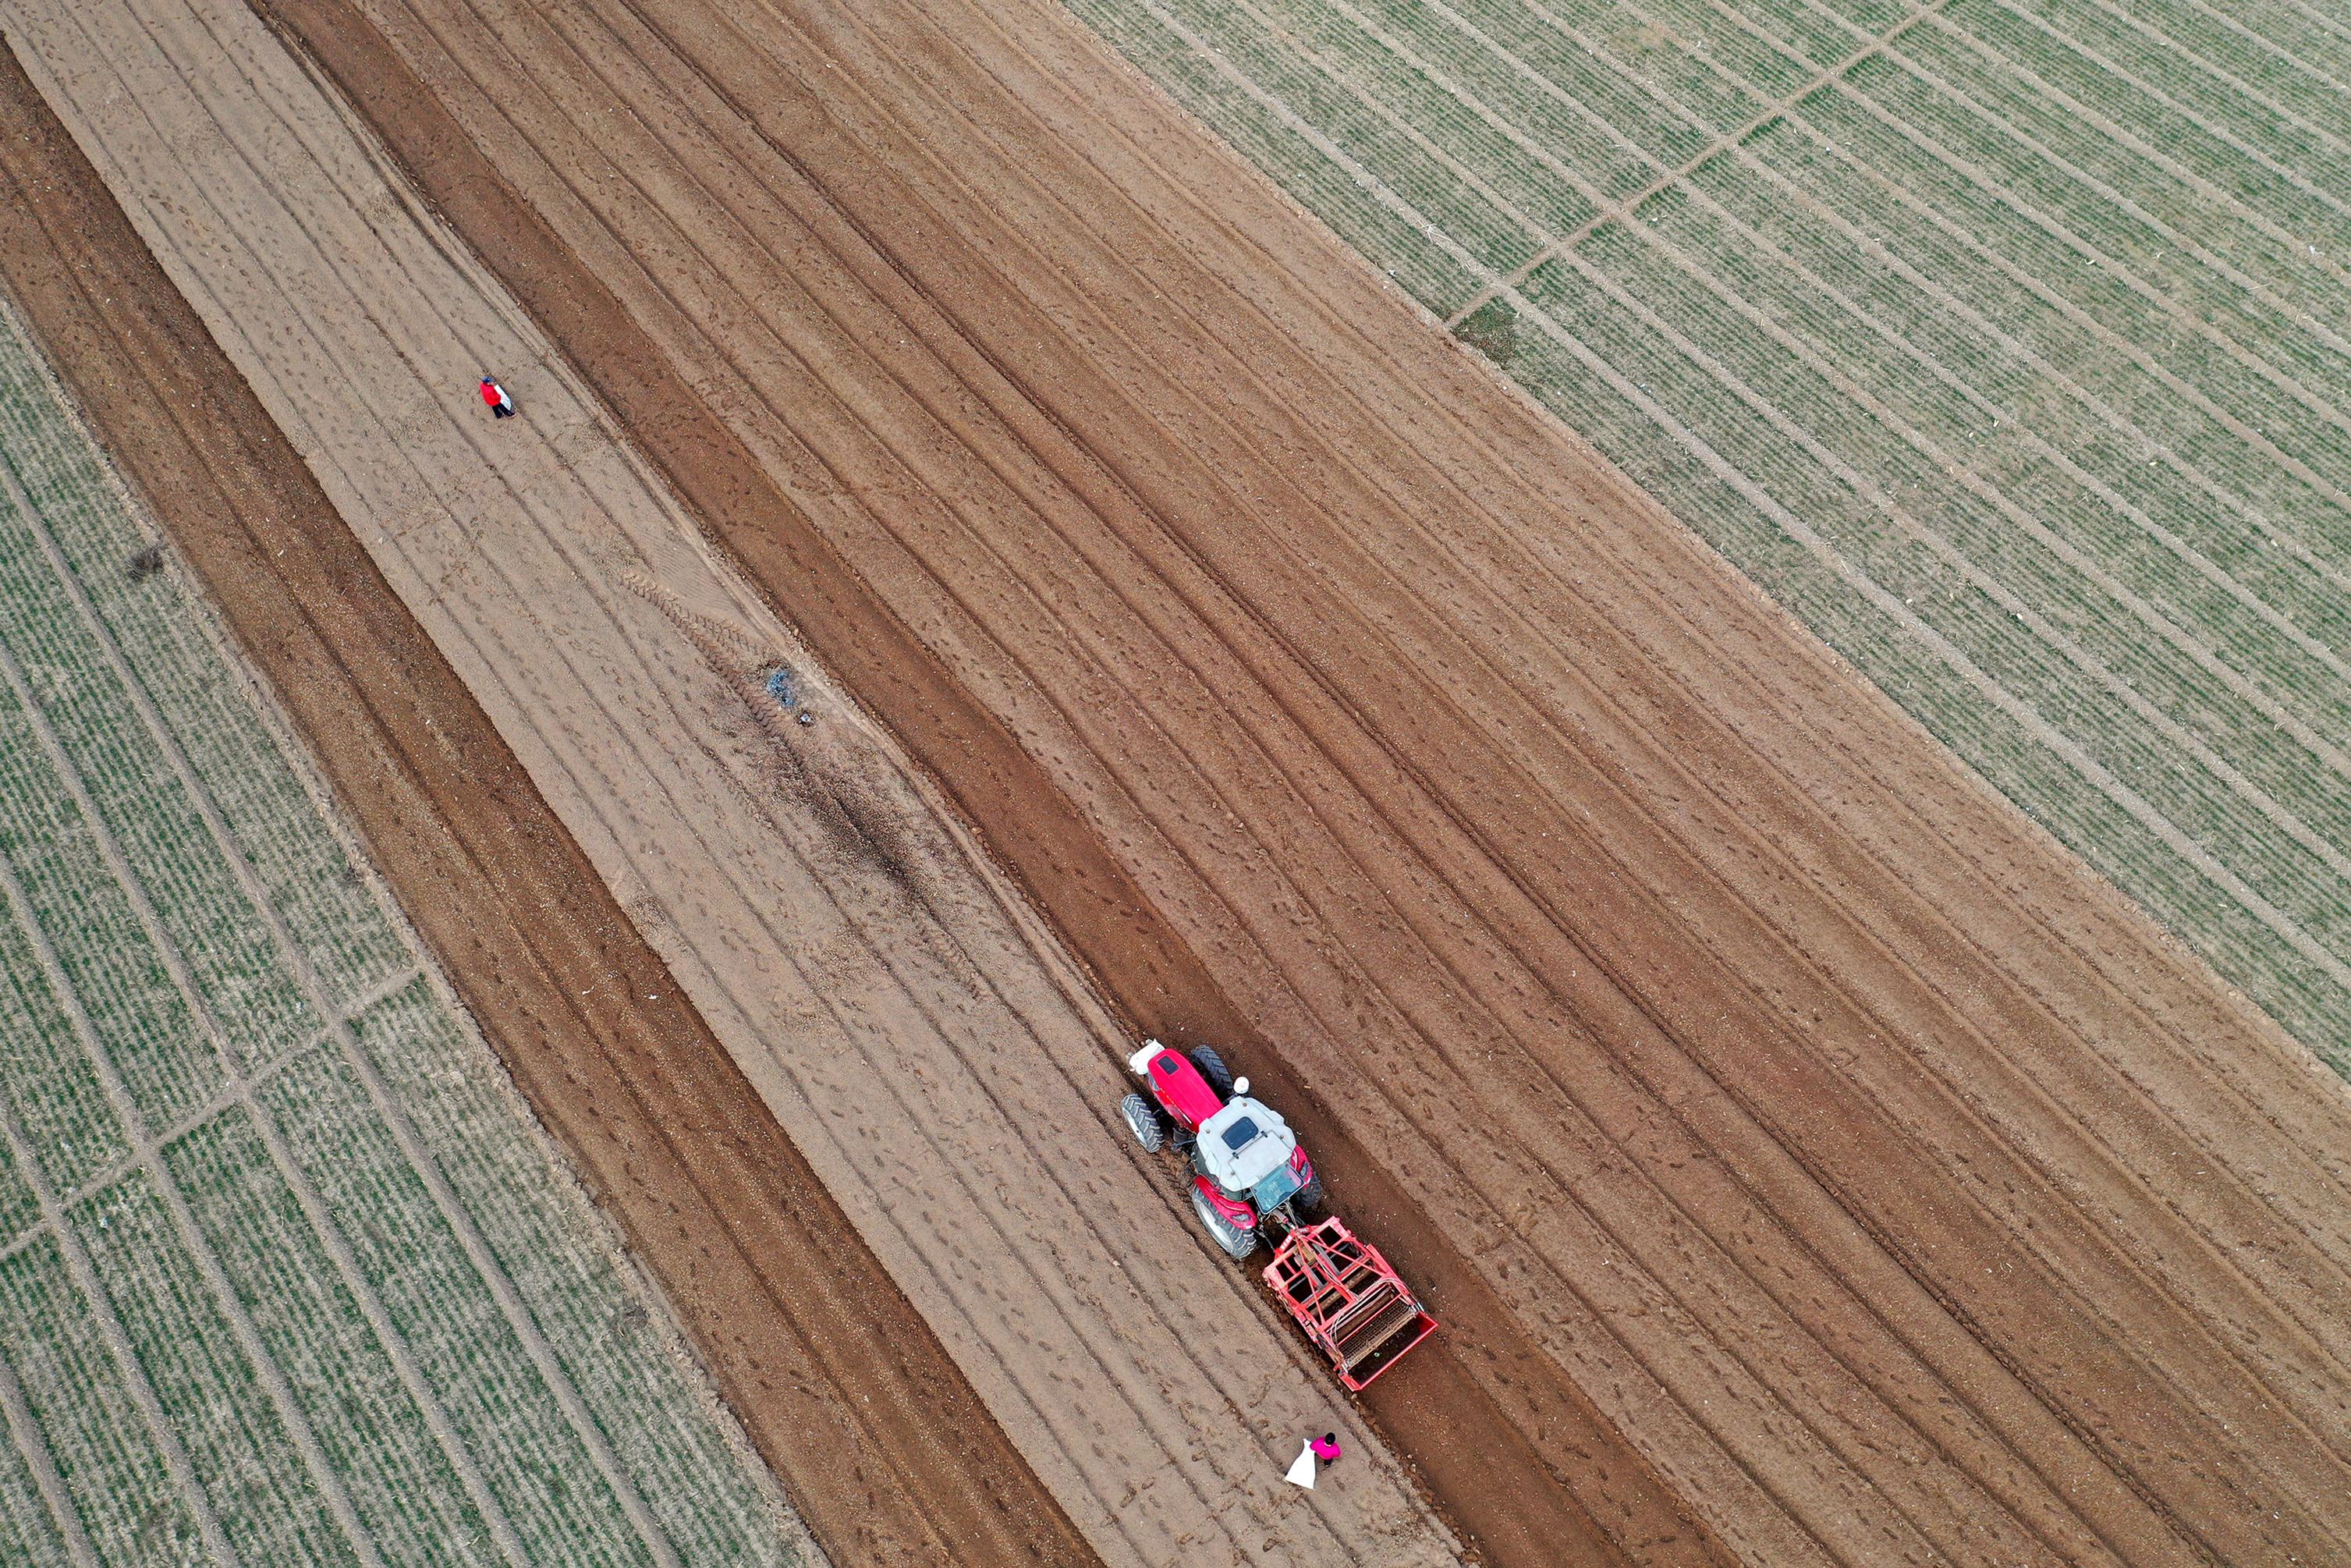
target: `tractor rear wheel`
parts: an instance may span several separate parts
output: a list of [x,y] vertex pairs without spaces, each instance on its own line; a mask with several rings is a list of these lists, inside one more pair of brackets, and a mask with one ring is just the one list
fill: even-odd
[[1165,1113],[1141,1093],[1130,1093],[1121,1102],[1121,1113],[1145,1154],[1156,1154],[1165,1143],[1167,1124]]
[[1305,1215],[1320,1210],[1323,1204],[1324,1187],[1318,1171],[1308,1181],[1294,1196],[1293,1202],[1299,1214]]
[[1256,1226],[1240,1227],[1227,1219],[1196,1186],[1191,1192],[1194,1207],[1204,1227],[1223,1251],[1237,1260],[1248,1259],[1257,1247],[1258,1234]]
[[1220,1100],[1230,1099],[1233,1091],[1234,1078],[1216,1050],[1205,1046],[1192,1049],[1187,1055]]

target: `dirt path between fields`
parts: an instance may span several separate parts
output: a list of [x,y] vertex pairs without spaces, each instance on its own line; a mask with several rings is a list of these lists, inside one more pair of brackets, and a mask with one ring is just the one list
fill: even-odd
[[[2326,1560],[2351,1552],[2351,1101],[2325,1072],[1695,544],[1042,0],[271,0],[684,488],[707,451],[748,452],[747,493],[698,505],[761,586],[930,768],[1138,1021],[1220,1035],[1302,1105],[1342,1207],[1380,1236],[1449,1314],[1449,1350],[1373,1407],[1497,1558],[1548,1562],[1526,1517],[1473,1513],[1492,1492],[1595,1518],[1630,1555],[1703,1552],[1685,1510],[1741,1558],[1792,1562]],[[356,11],[441,101],[386,91]]]
[[[695,535],[500,291],[413,202],[321,90],[241,5],[17,6],[11,41],[130,211],[134,240],[59,147],[10,123],[8,256],[48,340],[313,737],[410,906],[534,1100],[679,1303],[735,1403],[836,1563],[1446,1563],[1455,1547],[1259,1292],[1213,1256],[1113,1119],[1120,1038],[1071,964],[918,787],[908,768]],[[1348,1468],[1311,1495],[1280,1484],[1295,1434],[1338,1423],[1352,1437]],[[523,402],[524,418],[494,426],[470,392],[485,356]],[[789,723],[764,682],[779,664],[812,727]]]

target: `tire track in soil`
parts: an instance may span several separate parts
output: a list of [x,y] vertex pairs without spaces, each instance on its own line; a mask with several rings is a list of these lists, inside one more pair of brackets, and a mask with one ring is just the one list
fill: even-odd
[[110,450],[172,527],[173,541],[299,727],[396,893],[528,1098],[679,1311],[726,1397],[836,1563],[1098,1563],[809,1166],[585,861],[497,735],[154,261],[11,55],[0,59],[0,172],[13,199],[0,204],[0,269]]
[[[1126,580],[1105,574],[1096,580],[1112,614],[1137,621],[1151,620],[1151,577],[1180,580],[1186,570],[1208,579],[1175,610],[1160,612],[1160,626],[1185,614],[1238,616],[1215,632],[1226,653],[1186,653],[1172,646],[1163,655],[1176,679],[1196,678],[1200,658],[1236,659],[1238,686],[1268,680],[1272,709],[1288,714],[1287,724],[1324,726],[1322,747],[1336,758],[1349,755],[1349,744],[1332,745],[1332,724],[1353,727],[1352,778],[1343,770],[1339,789],[1353,790],[1374,814],[1370,819],[1390,841],[1453,841],[1453,861],[1486,869],[1447,887],[1473,921],[1497,919],[1488,910],[1517,901],[1519,930],[1493,933],[1538,986],[1573,977],[1578,957],[1608,972],[1608,984],[1576,995],[1574,1008],[1556,1009],[1504,1009],[1525,1020],[1501,1040],[1523,1052],[1527,1062],[1556,1086],[1599,1065],[1544,1042],[1539,1031],[1562,1030],[1583,1049],[1576,1015],[1601,1019],[1602,1049],[1629,1063],[1632,1074],[1663,1106],[1734,1153],[1740,1184],[1758,1183],[1755,1167],[1777,1165],[1771,1212],[1801,1217],[1802,1246],[1839,1258],[1856,1278],[1894,1281],[1907,1295],[1902,1333],[1938,1347],[1926,1369],[1889,1369],[1884,1387],[1907,1396],[1917,1408],[1936,1403],[1931,1391],[1974,1384],[1979,1414],[1995,1406],[2012,1457],[2049,1470],[2051,1490],[2059,1476],[2077,1484],[2085,1452],[2091,1485],[2107,1490],[2105,1501],[2075,1505],[2102,1515],[2098,1529],[2127,1545],[2126,1555],[2163,1555],[2166,1523],[2148,1533],[2148,1506],[2176,1529],[2184,1512],[2202,1527],[2219,1520],[2241,1530],[2254,1512],[2252,1495],[2242,1489],[2260,1486],[2259,1462],[2240,1467],[2229,1483],[2234,1493],[2192,1490],[2197,1483],[2174,1468],[2165,1473],[2179,1498],[2168,1498],[2166,1479],[2150,1480],[2135,1473],[2134,1465],[2164,1463],[2149,1438],[2164,1433],[2165,1415],[2112,1423],[2099,1403],[2135,1380],[2135,1366],[2173,1389],[2173,1408],[2191,1409],[2209,1396],[2236,1397],[2262,1386],[2264,1375],[2280,1380],[2283,1394],[2310,1410],[2312,1373],[2323,1371],[2325,1355],[2301,1370],[2239,1365],[2223,1382],[2187,1390],[2202,1375],[2199,1343],[2240,1310],[2233,1291],[2269,1315],[2266,1327],[2257,1324],[2249,1343],[2282,1329],[2286,1343],[2298,1337],[2278,1316],[2287,1291],[2267,1276],[2277,1267],[2262,1253],[2297,1257],[2305,1281],[2325,1294],[2340,1294],[2331,1260],[2313,1260],[2330,1239],[2308,1217],[2323,1210],[2307,1178],[2315,1168],[2320,1189],[2334,1185],[2326,1139],[2314,1136],[2302,1145],[2260,1128],[2216,1129],[2206,1121],[2185,1126],[2147,1080],[2169,1073],[2173,1085],[2192,1090],[2251,1074],[2265,1079],[2273,1092],[2251,1103],[2315,1130],[2340,1114],[2314,1100],[2304,1066],[2279,1053],[2274,1036],[2232,1015],[2226,999],[2204,990],[2201,979],[2132,927],[2120,946],[2150,953],[2158,968],[2154,988],[2168,994],[2168,1005],[2220,1019],[2223,1033],[2242,1038],[2252,1064],[2230,1060],[2184,1035],[2162,1040],[2168,1020],[2143,1014],[2144,1033],[2158,1036],[2153,1043],[2118,1032],[2078,1004],[2064,1006],[2051,990],[2085,991],[2084,970],[2112,979],[2134,966],[2096,952],[2117,946],[2115,933],[2067,913],[2059,918],[2074,930],[2053,941],[2057,951],[2009,956],[2017,944],[1999,934],[1999,903],[1978,893],[1950,901],[1957,913],[1918,897],[1918,883],[1934,881],[1956,890],[1966,889],[1965,867],[1951,862],[1993,853],[1979,844],[1960,850],[1951,821],[1988,815],[1929,748],[1916,759],[1875,760],[1865,774],[1865,784],[1898,767],[1941,803],[1945,817],[1925,821],[1932,841],[1949,842],[1944,863],[1903,849],[1892,829],[1905,815],[1917,816],[1891,789],[1876,801],[1815,760],[1795,765],[1804,751],[1800,733],[1817,720],[1797,720],[1795,706],[1758,705],[1758,710],[1723,715],[1724,702],[1709,690],[1683,699],[1683,732],[1675,737],[1712,772],[1712,803],[1698,799],[1690,766],[1625,734],[1622,713],[1590,675],[1560,667],[1564,655],[1549,649],[1550,670],[1516,650],[1499,654],[1494,641],[1504,618],[1478,595],[1463,595],[1490,619],[1459,613],[1432,618],[1375,574],[1364,575],[1343,539],[1316,559],[1353,566],[1361,602],[1375,605],[1386,620],[1374,626],[1357,612],[1357,605],[1332,602],[1330,590],[1263,553],[1234,555],[1230,539],[1201,535],[1196,528],[1176,552],[1136,564],[1130,555]],[[1052,267],[1034,266],[1010,274],[965,265],[970,257],[997,255],[972,237],[987,232],[993,215],[971,210],[973,171],[1004,164],[1002,147],[992,156],[967,136],[961,158],[916,147],[843,78],[817,77],[847,62],[858,78],[877,83],[882,102],[911,101],[920,95],[892,73],[898,72],[897,42],[920,27],[911,20],[892,28],[893,47],[884,49],[836,18],[818,65],[800,67],[799,98],[773,52],[747,51],[753,78],[787,91],[737,96],[754,105],[772,147],[789,141],[799,155],[799,174],[813,184],[812,166],[823,165],[830,174],[824,198],[841,204],[848,243],[840,236],[823,241],[844,265],[860,246],[884,258],[915,297],[900,304],[900,315],[921,337],[962,335],[978,351],[980,369],[1011,383],[1014,402],[1050,410],[1046,429],[1024,431],[1033,441],[1062,436],[1096,460],[1106,448],[1086,433],[1117,428],[1122,441],[1138,447],[1152,446],[1147,420],[1134,417],[1135,386],[1144,378],[1130,322],[1149,318],[1147,308],[1109,320],[1087,300],[1056,297],[1042,280]],[[2224,1145],[2244,1187],[2199,1194],[2189,1186],[2186,1202],[2201,1218],[2174,1229],[2171,1242],[2201,1272],[2186,1288],[2174,1288],[2135,1264],[2129,1249],[2145,1243],[2136,1230],[2169,1225],[2163,1207],[2176,1199],[2155,1184],[2188,1174],[2154,1165],[2152,1176],[2082,1131],[2070,1127],[2056,1099],[2018,1077],[2016,1061],[2054,1056],[2085,1086],[2100,1122],[2137,1118],[2142,1144],[2169,1137],[2207,1148]],[[1508,801],[1492,792],[1491,782],[1407,764],[1402,758],[1479,754],[1499,770],[1499,777],[1533,785],[1533,795],[1563,821],[1581,801],[1615,813],[1618,831],[1581,846],[1588,873],[1580,879],[1520,862],[1489,826],[1515,814]],[[1265,599],[1289,595],[1282,607],[1313,606],[1314,614],[1305,618],[1322,633],[1317,648],[1380,648],[1393,667],[1423,671],[1470,669],[1487,676],[1474,704],[1454,696],[1442,681],[1419,689],[1446,692],[1428,716],[1414,710],[1399,716],[1349,692],[1346,678],[1318,666],[1339,663],[1326,654],[1300,658],[1294,637],[1282,648],[1281,618],[1263,612]],[[1148,527],[1180,532],[1169,519],[1219,508],[1253,525],[1258,535],[1275,537],[1313,510],[1294,495],[1275,505],[1182,473],[1181,454],[1152,455],[1161,466],[1140,468],[1121,448],[1122,461],[1107,465],[1124,497],[1113,495],[1106,510],[1131,509],[1137,493],[1145,495],[1142,507]],[[1705,889],[1719,907],[1684,920],[1691,931],[1679,950],[1710,985],[1703,1003],[1677,1005],[1677,974],[1613,937],[1656,925],[1656,903],[1620,902],[1602,915],[1579,915],[1573,895],[1631,873],[1637,885]],[[1413,520],[1366,484],[1341,473],[1348,447],[1328,426],[1318,429],[1264,406],[1251,410],[1292,446],[1286,456],[1303,451],[1329,486],[1364,513],[1408,530]],[[2158,1342],[2150,1361],[2137,1352],[2109,1362],[2100,1376],[2085,1376],[2067,1362],[2085,1345],[2112,1337],[2097,1328],[2102,1311],[2087,1290],[2053,1277],[2086,1266],[2126,1296],[2136,1327]],[[1776,1093],[1739,1087],[1752,1064],[1705,1050],[1717,1022],[1703,1016],[1707,1004],[1735,1003],[1744,1010],[1745,1033],[1772,1044],[1782,1055],[1770,1065],[1782,1073]],[[2005,1255],[2042,1270],[2042,1282],[2021,1309],[1971,1278],[1968,1263],[1937,1260],[1921,1224],[1959,1226],[1946,1236],[1966,1245],[1959,1256],[1996,1261]],[[1992,815],[1998,851],[2016,868],[2008,899],[2049,907],[2050,884],[2072,872],[2036,840],[2019,845],[2018,825]],[[1772,666],[1793,659],[1819,661],[1817,650],[1774,643],[1771,626],[1739,625],[1740,617],[1708,605],[1710,625],[1696,638],[1743,638],[1767,654],[1771,677],[1782,690],[1805,682],[1833,688],[1842,679],[1819,662],[1792,678]],[[983,625],[943,645],[965,664],[1008,661],[1023,684],[1072,679],[1026,654],[1016,659],[1002,627],[989,632],[970,594],[953,596],[957,613]],[[1156,346],[1165,357],[1149,367],[1172,369],[1165,380],[1182,395],[1213,383],[1221,393],[1248,382],[1247,357],[1218,361],[1162,340]],[[1088,802],[1099,842],[1123,789],[1113,762],[1104,775],[1083,756],[1052,756],[1055,778],[1072,795]],[[1616,674],[1638,667],[1657,642],[1694,638],[1671,614],[1657,615],[1629,645],[1621,629],[1608,624],[1621,612],[1593,610],[1593,630],[1613,637]],[[1415,869],[1384,872],[1386,891],[1355,905],[1408,922],[1415,894],[1425,898],[1431,883],[1447,883],[1452,874],[1433,858]],[[1882,912],[1890,900],[1894,924],[1908,938],[1898,951],[1825,907],[1834,893],[1858,890],[1873,897],[1863,902]],[[1783,948],[1821,949],[1846,966],[1844,974],[1809,961],[1795,967],[1810,996],[1763,995],[1744,977],[1787,967]],[[1515,662],[1532,664],[1534,677],[1570,678],[1581,715],[1565,721],[1530,696],[1527,685],[1494,677]],[[1012,250],[1029,246],[1064,264],[1092,236],[1056,231],[1050,221],[994,241]],[[1275,810],[1242,788],[1204,779],[1202,802],[1229,821]],[[1373,876],[1377,852],[1346,846],[1345,819],[1311,809],[1300,820],[1337,843],[1357,875]],[[1419,953],[1403,956],[1460,986],[1478,960],[1447,956],[1440,922]],[[1909,1144],[1956,1150],[1961,1168],[1919,1156],[1907,1184],[1923,1207],[1904,1209],[1899,1178],[1872,1166],[1912,1158]],[[1792,828],[1792,848],[1761,841],[1729,803],[1742,794]],[[1001,98],[967,92],[952,112],[924,118],[917,141],[954,144],[957,118]],[[1856,1086],[1871,1096],[1856,1114],[1823,1128],[1790,1120],[1794,1108],[1835,1104]],[[1937,1050],[1954,1049],[1958,1061],[1890,1059],[1883,1049],[1869,1050],[1882,1035],[1932,1040]],[[1691,837],[1706,852],[1679,861],[1625,852],[1623,845],[1680,833]],[[1857,717],[1837,716],[1848,738],[1839,749],[1853,755],[1854,742],[1870,745],[1869,723],[1886,724],[1847,695],[1829,694],[1846,708],[1865,709]],[[857,131],[878,146],[894,147],[902,156],[877,165],[840,129],[839,115],[867,111]],[[1577,759],[1570,727],[1600,732],[1598,768],[1607,785],[1591,789],[1585,780],[1595,764]],[[2061,1258],[2038,1244],[2017,1249],[2022,1226],[2057,1227],[2070,1250]],[[1148,736],[1152,727],[1148,704],[1133,704],[1131,695],[1148,686],[1148,672],[1112,685],[1140,718],[1137,733]],[[1164,889],[1171,873],[1126,836],[1111,836]],[[1177,419],[1192,439],[1212,441],[1219,434],[1214,416],[1200,417],[1196,403]],[[1816,1059],[1801,1037],[1834,1015],[1840,1033]],[[2034,1035],[2032,1051],[2007,1054],[1997,1049],[2000,1031],[2022,1026]],[[1103,227],[1123,242],[1159,220],[1139,204],[1131,222]],[[2058,1195],[2087,1179],[2098,1208],[2074,1213]],[[1520,539],[1481,542],[1512,565],[1523,566],[1531,550]],[[1207,894],[1221,900],[1234,923],[1248,925],[1246,888]],[[1999,1185],[1960,1173],[1972,1161],[2007,1162],[2008,1174]],[[1510,521],[1502,508],[1471,505],[1466,529],[1474,538],[1479,524]],[[1824,821],[1878,845],[1864,859],[1846,851]],[[1973,927],[1960,933],[1959,962],[1935,953],[1932,943],[1950,935],[1954,921]],[[1194,877],[1222,846],[1173,852]],[[1805,1331],[1821,1339],[1841,1337],[1834,1313],[1816,1315]],[[1409,507],[1418,477],[1394,478],[1395,466],[1371,461],[1365,466],[1389,475]],[[1780,778],[1741,763],[1737,752],[1773,753]],[[2318,1497],[2333,1476],[2322,1454],[2304,1478]],[[987,189],[1011,209],[1020,193],[1015,177],[1000,178]],[[1362,331],[1347,312],[1336,309],[1313,326],[1329,330]],[[1277,974],[1288,963],[1290,1007],[1298,1006],[1296,960],[1266,952]],[[1001,853],[1011,818],[972,813],[987,825]],[[664,7],[663,25],[673,32],[699,9],[692,5]],[[2294,1182],[2241,1175],[2304,1163]],[[1125,343],[1124,382],[1096,371],[1092,361],[1116,361]],[[1040,596],[1033,574],[1021,594],[1006,599],[1033,612]],[[1224,450],[1235,471],[1253,474],[1247,445]],[[1161,814],[1156,827],[1180,841],[1187,818]],[[1297,907],[1297,873],[1289,872],[1275,901]],[[1064,612],[1061,635],[1087,635],[1082,614]],[[1092,285],[1120,285],[1106,266],[1078,273]],[[1268,643],[1295,666],[1287,675],[1263,663]],[[1795,1408],[1818,1401],[1799,1379],[1788,1385]],[[1219,553],[1247,564],[1238,579],[1228,564],[1220,580],[1213,561]],[[2233,1274],[2217,1254],[2232,1249],[2252,1260]],[[2252,1441],[2257,1453],[2263,1444],[2294,1443],[2291,1434],[2260,1433]],[[1846,1483],[1825,1480],[1825,1495],[1865,1499]],[[1307,901],[1318,919],[1334,919],[1330,911],[1348,904],[1327,898],[1321,904]],[[1068,741],[1051,735],[1037,735],[1029,742],[1049,753]],[[1673,542],[1635,538],[1647,554],[1684,548]],[[1000,572],[1008,547],[999,538],[986,558]],[[1079,940],[1082,924],[1070,918],[1069,907],[1046,897]],[[762,547],[729,535],[755,568]],[[1068,726],[1077,706],[1065,697],[1052,717]],[[1304,789],[1279,765],[1268,770],[1285,788]],[[893,594],[902,603],[923,601],[923,585]],[[1260,858],[1282,864],[1279,847],[1263,839]],[[2297,1523],[2324,1535],[2329,1525],[2306,1513]],[[1064,351],[1073,332],[1090,336],[1074,357]],[[1186,726],[1161,727],[1162,736],[1180,735],[1198,747]],[[966,380],[983,402],[1002,390]],[[996,453],[997,472],[1018,471],[1018,461]],[[1442,1044],[1391,1016],[1387,1026]],[[1616,570],[1646,576],[1659,570],[1646,562]],[[946,578],[939,557],[915,570]],[[1675,701],[1676,692],[1644,694],[1646,703]],[[1232,753],[1244,762],[1273,756],[1261,746],[1255,754]],[[907,716],[877,702],[892,721],[904,727]],[[694,345],[664,347],[691,362]],[[1042,37],[1050,26],[1022,26],[1023,36]],[[1320,1030],[1341,1033],[1323,1009]],[[1391,768],[1405,776],[1400,786],[1380,776]],[[1914,1513],[1923,1504],[1917,1497],[1896,1511]],[[983,37],[992,24],[976,20],[971,35]],[[1509,488],[1500,476],[1487,476],[1488,487]],[[908,185],[916,173],[933,182],[920,190]],[[2005,1317],[2011,1311],[2040,1312],[2041,1318]],[[1996,1453],[1981,1462],[1986,1469],[2009,1461]],[[935,157],[950,171],[942,176],[926,165]],[[1311,318],[1294,298],[1282,308]],[[2114,1428],[2137,1448],[2116,1448]],[[2101,913],[2127,919],[2109,900]],[[1356,676],[1353,691],[1380,689]],[[953,768],[942,768],[951,788],[959,788]],[[1567,946],[1561,946],[1562,929],[1577,932]],[[1712,593],[1723,592],[1719,577],[1707,580]],[[1004,695],[996,699],[1013,711],[1020,705]],[[761,192],[757,173],[747,184],[754,196]],[[2222,1244],[2205,1241],[2203,1233],[2224,1234]],[[1636,789],[1664,804],[1644,806]],[[1288,480],[1274,476],[1267,488],[1280,489]],[[1915,749],[1918,737],[1893,727]],[[1465,402],[1479,395],[1476,382],[1467,387]],[[1239,283],[1225,283],[1230,295],[1244,294]],[[1188,930],[1196,936],[1203,929],[1196,914]],[[1490,390],[1484,392],[1486,412],[1494,412]],[[828,89],[818,110],[817,81]],[[762,39],[773,46],[776,29],[770,26]],[[674,299],[655,308],[676,314]],[[991,678],[985,667],[965,679]],[[748,26],[767,19],[765,12],[752,14]],[[1531,609],[1558,612],[1538,599]],[[2020,972],[2011,977],[2003,967],[2012,961]],[[1259,649],[1253,669],[1245,650]],[[1015,350],[1004,346],[1035,332]],[[1695,1275],[1676,1282],[1687,1291]],[[2052,1433],[2045,1425],[2053,1417],[2061,1425]],[[2275,1218],[2262,1212],[2262,1203],[2276,1210]]]

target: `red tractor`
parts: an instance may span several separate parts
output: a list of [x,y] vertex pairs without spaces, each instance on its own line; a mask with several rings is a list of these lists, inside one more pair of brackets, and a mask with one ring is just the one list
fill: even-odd
[[1146,1154],[1169,1146],[1190,1162],[1190,1198],[1201,1223],[1221,1249],[1238,1260],[1249,1257],[1262,1237],[1278,1242],[1265,1281],[1326,1355],[1345,1386],[1359,1391],[1437,1327],[1435,1321],[1409,1292],[1381,1254],[1335,1218],[1314,1218],[1322,1199],[1322,1186],[1286,1120],[1249,1094],[1247,1079],[1234,1080],[1217,1051],[1203,1046],[1185,1054],[1148,1040],[1128,1062],[1152,1092],[1126,1095],[1120,1112]]
[[1286,1120],[1248,1094],[1248,1080],[1236,1082],[1215,1050],[1196,1047],[1188,1056],[1148,1040],[1128,1064],[1149,1085],[1153,1095],[1129,1094],[1121,1104],[1122,1114],[1147,1154],[1170,1145],[1189,1159],[1194,1175],[1190,1193],[1196,1215],[1217,1245],[1238,1260],[1250,1256],[1269,1219],[1293,1227],[1322,1201],[1322,1186]]

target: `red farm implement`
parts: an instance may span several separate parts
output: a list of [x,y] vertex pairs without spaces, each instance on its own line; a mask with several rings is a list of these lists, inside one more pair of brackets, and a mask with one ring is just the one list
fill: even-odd
[[1338,1377],[1350,1391],[1360,1391],[1437,1327],[1435,1320],[1408,1291],[1377,1249],[1354,1235],[1339,1218],[1331,1218],[1288,1232],[1263,1274],[1266,1282],[1332,1364]]

